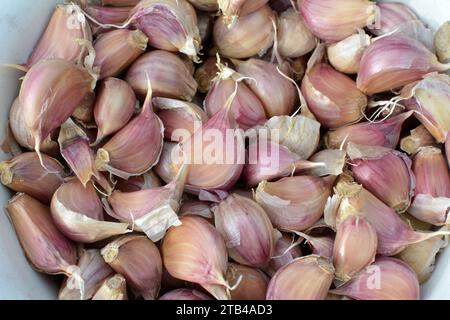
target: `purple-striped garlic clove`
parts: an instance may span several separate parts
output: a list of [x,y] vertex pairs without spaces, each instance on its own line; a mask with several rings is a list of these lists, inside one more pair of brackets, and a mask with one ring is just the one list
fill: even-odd
[[234,26],[238,21],[239,17],[244,17],[256,11],[265,5],[269,1],[267,0],[218,0],[217,2],[223,18],[225,24],[230,28]]
[[269,279],[265,273],[260,270],[230,262],[226,276],[228,283],[237,285],[230,292],[231,300],[247,300],[260,301],[265,300]]
[[265,270],[268,275],[272,277],[277,271],[297,258],[301,257],[303,255],[300,247],[295,242],[294,235],[282,234],[282,237],[277,240],[274,250],[273,255],[270,261]]
[[211,298],[207,295],[201,292],[194,289],[177,289],[166,293],[157,300],[172,301],[202,301],[211,300]]
[[378,20],[375,25],[369,28],[372,33],[378,36],[388,34],[396,30],[400,26],[406,23],[419,20],[415,13],[407,6],[402,3],[395,2],[393,3],[378,3],[379,15]]

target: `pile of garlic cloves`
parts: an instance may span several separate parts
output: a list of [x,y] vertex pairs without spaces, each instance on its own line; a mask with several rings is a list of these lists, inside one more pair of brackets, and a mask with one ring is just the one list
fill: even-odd
[[[0,164],[1,183],[16,193],[5,208],[32,268],[46,274],[63,276],[59,300],[211,300],[307,300],[311,299],[402,300],[420,299],[420,285],[430,278],[439,252],[447,246],[450,233],[450,92],[449,23],[434,33],[408,7],[399,3],[379,3],[367,0],[163,0],[85,0],[59,5],[26,64],[19,95],[11,107],[7,140],[3,145],[13,158]],[[199,145],[202,153],[217,156],[232,151],[231,163],[197,161]]]

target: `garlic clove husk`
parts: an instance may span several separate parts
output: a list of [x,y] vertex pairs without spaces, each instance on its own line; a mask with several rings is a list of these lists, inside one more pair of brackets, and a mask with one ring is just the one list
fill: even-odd
[[198,91],[201,93],[208,93],[213,85],[214,84],[214,80],[217,76],[219,70],[217,66],[217,61],[218,63],[217,57],[209,57],[202,65],[198,67],[194,75],[195,79],[198,84]]
[[274,248],[273,256],[270,261],[266,268],[264,269],[267,274],[272,277],[277,271],[297,258],[301,257],[303,255],[300,246],[295,244],[295,238],[287,234],[282,234],[282,237],[278,239]]
[[[154,106],[159,109],[158,116],[164,124],[165,132],[165,138],[174,142],[184,142],[183,138],[189,137],[199,129],[208,121],[208,117],[204,111],[200,107],[195,104],[173,99],[163,98],[154,98],[153,101]],[[183,132],[180,136],[177,132]]]
[[202,217],[206,219],[213,219],[214,217],[211,207],[211,204],[208,202],[202,201],[184,200],[179,212],[179,216],[182,217],[190,215],[198,216]]
[[22,192],[31,196],[45,204],[49,204],[54,193],[64,181],[65,174],[63,166],[56,160],[46,155],[42,155],[42,157],[45,168],[41,166],[40,160],[38,154],[34,152],[28,152],[17,156],[10,160],[6,161],[0,163],[0,170],[1,182],[7,187],[16,192]]
[[97,99],[94,109],[95,121],[98,128],[98,133],[96,143],[101,142],[106,137],[117,132],[125,126],[131,119],[136,109],[137,100],[133,89],[123,80],[115,78],[107,78],[99,86]]
[[346,38],[354,33],[356,29],[363,28],[372,24],[375,20],[378,8],[374,2],[366,0],[344,0],[339,2],[331,0],[303,0],[298,2],[302,14],[308,27],[315,36],[329,43],[337,42]]
[[330,175],[335,176],[340,176],[344,171],[346,164],[346,152],[342,150],[332,149],[327,149],[320,151],[309,158],[310,161],[316,163],[322,163],[325,165],[315,168],[309,169],[304,171],[303,175],[322,177]]
[[400,148],[404,151],[410,155],[415,154],[422,147],[429,146],[435,144],[435,141],[433,137],[426,128],[422,125],[421,125],[410,131],[410,135],[402,139],[400,144]]
[[267,5],[265,5],[249,15],[241,17],[233,26],[229,27],[229,23],[225,16],[221,16],[215,23],[213,33],[215,46],[217,46],[220,54],[226,57],[241,59],[263,54],[274,44],[274,32],[272,22],[274,18],[272,11]]
[[129,232],[127,223],[119,223],[104,221],[103,207],[101,202],[92,183],[87,184],[85,188],[78,180],[71,180],[62,185],[55,193],[52,200],[51,207],[52,217],[58,229],[70,239],[77,242],[86,243],[92,243],[110,238],[110,237],[124,234]]
[[306,25],[302,16],[293,8],[290,8],[280,14],[277,20],[278,44],[278,51],[281,56],[288,58],[294,58],[302,56],[312,51],[316,46],[317,40]]
[[122,192],[133,192],[162,187],[161,186],[163,185],[161,180],[153,171],[149,171],[143,175],[131,178],[127,180],[122,179],[118,179],[115,189]]
[[134,62],[129,69],[126,75],[125,80],[135,91],[138,96],[144,97],[148,90],[148,79],[150,80],[155,97],[165,97],[187,101],[191,101],[195,94],[198,86],[195,80],[181,59],[176,55],[172,53],[159,50],[154,50],[143,55]]
[[216,12],[220,9],[219,8],[217,0],[189,0],[190,3],[197,9],[203,11],[212,12]]
[[379,11],[379,15],[377,23],[373,26],[369,28],[372,33],[378,36],[388,34],[394,31],[401,25],[408,22],[415,21],[419,21],[416,15],[409,7],[402,3],[395,2],[393,3],[379,3],[378,6]]
[[371,38],[366,33],[362,31],[352,35],[336,43],[332,44],[327,47],[327,55],[331,65],[337,70],[344,73],[349,74],[356,74],[359,72],[361,59],[365,50],[371,43]]
[[325,143],[328,148],[335,149],[346,148],[347,144],[351,142],[362,145],[371,146],[380,146],[395,149],[398,144],[403,124],[414,113],[410,111],[411,112],[405,112],[381,122],[364,122],[343,127],[328,133],[325,138]]
[[337,229],[333,252],[333,263],[336,270],[336,278],[345,282],[349,280],[359,272],[374,262],[377,251],[377,234],[375,230],[365,218],[354,216],[350,216],[338,225]]
[[327,199],[331,193],[335,178],[331,176],[324,178],[304,176],[296,176],[282,179],[276,182],[269,182],[265,181],[259,184],[255,195],[255,199],[265,210],[276,229],[285,230],[303,231],[311,227],[320,219],[323,214]]
[[95,300],[101,301],[128,300],[126,279],[122,275],[116,274],[103,282],[103,283],[91,300],[97,301]]
[[347,147],[347,153],[351,161],[351,169],[355,180],[379,199],[392,208],[399,212],[403,212],[407,210],[411,203],[411,199],[414,194],[415,182],[414,174],[411,168],[412,162],[406,154],[388,148],[372,146],[365,146],[349,143]]
[[260,59],[253,58],[246,61],[232,60],[238,72],[247,78],[245,81],[249,87],[261,101],[268,117],[290,115],[293,111],[298,98],[296,88],[292,82],[286,79],[289,75],[288,65],[285,62],[282,66],[278,66]]
[[435,35],[434,42],[436,53],[439,59],[442,63],[450,63],[450,47],[448,43],[448,38],[450,31],[450,22],[446,21],[437,31]]
[[202,301],[211,300],[211,298],[205,294],[199,291],[192,289],[178,289],[166,293],[157,300],[172,301]]
[[362,118],[367,105],[367,98],[361,91],[357,89],[355,82],[347,76],[335,70],[327,64],[321,63],[315,65],[312,69],[308,71],[302,83],[302,91],[308,104],[308,107],[322,125],[328,128],[337,128],[354,123],[359,122]]
[[162,1],[156,0],[143,0],[136,5],[130,14],[129,21],[138,29],[143,31],[148,37],[150,45],[155,48],[173,52],[180,52],[185,54],[197,62],[199,61],[198,55],[201,48],[201,40],[197,23],[197,16],[195,10],[189,2],[185,0],[166,0]]
[[[334,269],[329,259],[313,255],[299,258],[282,268],[274,275],[269,284],[266,300],[323,300],[326,298],[334,277]],[[291,280],[296,278],[296,282]]]
[[78,264],[81,272],[80,275],[84,282],[83,292],[72,288],[70,288],[70,278],[66,279],[59,293],[58,298],[60,300],[90,300],[101,286],[101,284],[115,272],[104,262],[99,250],[92,249],[90,250],[82,250]]
[[27,62],[27,66],[30,68],[41,61],[52,59],[60,59],[73,62],[84,59],[87,53],[85,48],[77,41],[81,39],[92,42],[92,33],[89,25],[79,6],[72,3],[66,5],[58,4],[54,12],[47,27],[33,51]]
[[212,209],[215,217],[215,225],[217,229],[222,235],[227,246],[229,255],[232,259],[241,264],[254,267],[261,267],[267,264],[272,256],[276,240],[274,237],[274,229],[266,213],[254,200],[235,194],[231,194],[228,198]]
[[97,5],[86,5],[83,9],[86,13],[97,21],[102,24],[120,24],[125,22],[128,18],[133,7],[133,6],[114,7]]
[[250,0],[252,1],[244,0],[219,0],[217,1],[220,10],[223,16],[224,23],[230,28],[234,26],[238,21],[239,17],[244,17],[256,11],[262,7],[270,1],[266,0]]
[[93,176],[99,176],[95,166],[94,151],[89,147],[90,141],[87,135],[70,117],[61,127],[58,141],[60,145],[61,154],[64,159],[83,185],[86,186]]
[[228,257],[226,245],[220,233],[211,225],[207,221],[200,217],[186,216],[181,219],[183,225],[171,228],[164,239],[162,246],[162,250],[165,267],[172,276],[179,279],[200,284],[217,298],[225,299],[229,294],[227,292],[230,287],[225,278],[228,265]]
[[84,125],[84,126],[89,127],[94,121],[94,108],[96,97],[95,93],[87,94],[84,100],[78,108],[73,112],[72,117],[77,121]]
[[155,244],[144,236],[134,235],[130,235],[119,238],[112,242],[102,249],[101,253],[106,263],[110,265],[112,269],[126,278],[128,284],[137,295],[142,297],[146,300],[155,300],[158,296],[161,284],[162,272],[162,261],[160,253]]
[[234,263],[230,263],[227,271],[226,278],[229,284],[236,284],[236,287],[230,292],[231,300],[247,300],[260,301],[265,300],[269,279],[262,271]]
[[164,132],[164,127],[161,121],[153,111],[152,100],[152,89],[149,81],[147,96],[141,113],[110,139],[102,148],[97,151],[96,163],[98,170],[109,172],[121,178],[128,179],[129,177],[142,175],[154,167],[159,161],[163,146]]
[[440,64],[436,56],[417,40],[402,34],[395,34],[389,36],[383,37],[373,42],[365,51],[361,60],[361,66],[357,80],[357,86],[364,94],[371,95],[402,87],[420,79],[427,74],[433,72],[442,72],[448,70],[450,65]]
[[420,299],[420,291],[419,282],[415,273],[407,264],[398,259],[386,257],[379,257],[373,264],[357,275],[350,281],[343,286],[330,291],[331,293],[339,295],[347,296],[353,299],[360,300],[416,300]]

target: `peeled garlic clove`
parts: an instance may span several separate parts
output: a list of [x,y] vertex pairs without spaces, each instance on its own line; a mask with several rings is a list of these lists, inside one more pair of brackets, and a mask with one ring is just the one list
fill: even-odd
[[269,284],[266,300],[323,300],[326,298],[334,277],[334,269],[329,259],[313,255],[299,258],[282,268],[274,275]]
[[269,279],[262,271],[234,263],[230,263],[227,271],[226,278],[228,283],[238,285],[230,292],[231,300],[247,300],[260,301],[265,300]]
[[134,192],[161,187],[162,185],[161,179],[152,171],[150,171],[141,176],[133,177],[127,180],[122,179],[118,179],[116,186],[116,190],[123,192]]
[[99,250],[92,249],[90,250],[83,250],[78,263],[78,267],[81,269],[80,275],[84,282],[83,293],[78,290],[69,288],[70,279],[66,279],[59,293],[58,298],[60,300],[90,300],[101,286],[103,282],[113,274],[113,270],[104,262]]
[[377,9],[377,5],[373,2],[368,0],[344,0],[339,2],[332,0],[303,0],[299,2],[299,7],[307,25],[313,34],[319,38],[329,43],[337,42],[346,38],[354,33],[356,29],[366,27],[375,21]]
[[224,23],[230,28],[236,24],[239,18],[239,17],[243,17],[252,13],[256,11],[265,5],[269,0],[254,0],[250,1],[246,0],[217,0],[219,8],[223,16]]
[[353,279],[343,286],[330,291],[331,293],[339,295],[347,296],[353,299],[360,300],[416,300],[420,299],[420,289],[418,280],[414,270],[410,268],[407,264],[397,259],[385,257],[379,257],[373,264],[357,275]]
[[64,274],[69,276],[77,274],[76,270],[77,256],[76,246],[62,234],[57,228],[53,222],[49,208],[27,195],[23,194],[17,194],[9,203],[6,208],[16,232],[17,236],[28,259],[35,269],[41,272],[49,274]]
[[101,142],[106,137],[117,132],[125,126],[129,122],[135,111],[136,107],[136,97],[132,88],[123,80],[115,78],[107,78],[99,85],[98,94],[94,110],[95,120],[98,128],[97,143]]
[[330,131],[325,138],[325,143],[328,148],[339,149],[343,146],[345,149],[349,142],[362,145],[371,146],[380,146],[388,148],[395,149],[399,141],[403,123],[414,113],[410,111],[388,119],[382,122],[364,122],[340,128],[334,131]]
[[379,199],[392,208],[399,212],[404,212],[409,208],[413,194],[414,196],[415,179],[411,168],[412,162],[405,154],[388,148],[371,146],[365,146],[349,143],[347,147],[347,153],[352,161],[351,168],[354,179]]
[[439,252],[445,246],[445,242],[441,235],[422,242],[408,246],[407,248],[397,255],[397,258],[403,261],[409,265],[416,273],[418,277],[421,284],[426,282],[430,277],[434,269],[435,260],[436,256]]
[[142,175],[148,171],[158,163],[162,151],[164,134],[164,127],[161,121],[153,111],[152,100],[152,89],[150,83],[148,83],[149,90],[141,113],[122,129],[98,151],[96,160],[97,168],[101,171],[106,171],[124,179],[128,179],[129,177]]
[[273,235],[274,230],[269,218],[262,208],[254,201],[236,194],[232,194],[225,200],[216,207],[212,209],[215,217],[215,224],[217,229],[222,235],[226,243],[229,255],[232,259],[241,264],[254,267],[261,267],[268,263],[272,256],[275,243]]
[[438,30],[435,35],[434,42],[434,43],[436,50],[437,55],[439,59],[442,63],[450,63],[450,47],[448,43],[448,38],[450,31],[450,22],[446,21]]
[[178,289],[169,292],[160,297],[158,300],[172,301],[176,300],[191,301],[202,301],[211,300],[211,298],[205,294],[196,290],[192,289]]
[[277,241],[274,249],[273,256],[265,269],[266,273],[272,276],[280,269],[294,260],[302,256],[302,252],[301,247],[295,244],[295,239],[287,234],[283,234],[281,238]]
[[105,6],[95,5],[88,5],[82,9],[98,22],[102,24],[120,24],[125,22],[128,18],[133,7],[132,6],[116,7]]
[[421,125],[410,131],[410,135],[402,139],[400,145],[401,149],[406,152],[410,155],[414,154],[422,147],[433,145],[435,141],[433,137],[426,128],[422,125]]
[[148,79],[150,80],[155,97],[164,97],[178,99],[186,101],[192,101],[197,89],[197,83],[181,59],[176,55],[172,53],[160,50],[156,50],[145,54],[135,61],[128,71],[125,79],[135,91],[137,95],[142,97],[147,93],[148,87]]
[[336,277],[340,280],[345,282],[349,280],[359,272],[374,262],[377,250],[377,233],[367,220],[361,217],[355,216],[350,216],[338,225],[333,252],[333,263],[336,270]]
[[434,225],[441,226],[450,223],[448,216],[450,211],[450,175],[446,161],[440,149],[433,147],[422,147],[413,158],[413,164],[412,168],[416,178],[415,196],[412,204],[408,211],[412,215],[418,219]]
[[125,193],[116,191],[109,197],[108,201],[112,208],[110,215],[122,221],[132,224],[139,230],[143,231],[152,241],[157,242],[163,238],[167,230],[172,226],[179,226],[180,222],[177,215],[179,209],[188,171],[188,166],[183,166],[175,179],[169,184],[163,187],[149,189],[135,192]]
[[90,181],[93,176],[98,176],[98,173],[95,167],[95,163],[93,150],[89,146],[90,141],[87,135],[74,121],[69,118],[61,127],[60,134],[58,140],[60,146],[61,154],[71,169],[73,171],[84,186]]
[[218,10],[219,9],[217,0],[189,0],[189,1],[193,6],[199,10],[204,11],[213,12],[217,12]]
[[401,93],[401,97],[408,98],[403,103],[408,110],[414,110],[414,115],[428,130],[435,139],[440,143],[444,143],[450,129],[450,77],[445,74],[430,74],[420,81],[404,88]]
[[416,15],[409,7],[402,3],[392,3],[378,3],[379,15],[379,21],[369,29],[374,34],[378,36],[384,35],[396,30],[397,27],[407,22],[413,21],[417,21],[419,19]]
[[301,159],[309,159],[318,148],[320,139],[320,123],[312,119],[302,116],[288,117],[290,116],[280,116],[278,117],[273,117],[266,122],[265,126],[272,130],[278,130],[280,143],[288,148],[292,151],[301,156]]
[[173,277],[187,281],[197,283],[201,285],[219,299],[229,299],[229,294],[226,292],[229,285],[225,279],[228,263],[228,257],[226,245],[220,233],[211,225],[207,221],[200,217],[186,216],[181,219],[182,225],[178,227],[171,228],[164,239],[162,246],[162,250],[165,267]]
[[265,53],[274,43],[274,32],[272,23],[273,15],[272,11],[269,6],[265,5],[249,15],[241,17],[233,26],[229,27],[229,20],[224,16],[222,16],[215,22],[213,34],[215,44],[218,48],[220,54],[226,57],[239,59],[248,58],[256,55]]
[[183,138],[187,136],[190,137],[195,131],[203,126],[203,124],[207,122],[208,117],[204,111],[200,107],[195,104],[173,99],[163,98],[154,98],[153,101],[154,106],[159,109],[158,116],[164,124],[165,132],[164,130],[165,138],[174,142],[183,142]]
[[45,204],[49,204],[54,193],[64,181],[64,167],[56,160],[46,155],[42,155],[43,161],[45,168],[41,166],[38,154],[33,152],[29,152],[17,156],[9,161],[0,162],[0,170],[1,182],[7,187],[16,192],[22,192],[31,196]]
[[364,32],[360,32],[350,36],[336,43],[332,44],[327,47],[327,55],[331,65],[337,70],[344,73],[349,74],[354,74],[358,73],[362,56],[365,50],[371,43],[371,38]]
[[323,163],[324,165],[322,166],[305,170],[303,174],[311,176],[322,177],[330,175],[335,176],[341,176],[344,171],[346,164],[346,152],[342,150],[332,149],[325,149],[315,154],[309,158],[311,162],[318,163]]
[[345,75],[336,71],[327,64],[321,63],[314,66],[306,75],[302,83],[302,92],[308,104],[308,107],[322,125],[328,128],[338,128],[350,124],[358,122],[363,118],[363,114],[367,105],[367,98],[362,92],[358,90],[354,81]]
[[323,214],[326,202],[331,193],[335,178],[331,176],[325,178],[302,176],[284,178],[277,182],[263,182],[259,185],[255,195],[256,201],[264,208],[273,224],[277,229],[288,230],[302,231],[311,227],[320,219]]
[[98,290],[93,297],[92,300],[108,301],[121,300],[128,300],[127,292],[126,279],[121,275],[117,274],[104,281],[100,288]]
[[210,57],[199,67],[198,67],[195,73],[195,79],[198,84],[198,91],[202,93],[208,93],[210,90],[219,71],[217,64],[217,57]]
[[[262,103],[268,117],[290,115],[294,109],[298,94],[294,85],[285,77],[290,75],[286,63],[279,67],[269,62],[259,59],[252,58],[246,61],[233,60],[233,64],[236,66],[236,70],[247,78],[246,82],[250,89],[255,93]],[[284,77],[281,73],[285,75]]]
[[147,300],[156,300],[161,286],[162,270],[162,262],[160,253],[155,244],[144,236],[132,235],[119,238],[107,245],[101,252],[104,259],[116,272],[122,275],[126,278],[129,285],[137,295],[142,297]]
[[103,211],[103,207],[101,202],[92,183],[87,184],[85,188],[78,180],[72,180],[62,185],[55,193],[52,200],[51,209],[53,219],[57,227],[69,238],[74,241],[84,243],[92,243],[106,239],[117,235],[121,235],[129,232],[128,228],[128,224],[104,221]]
[[357,80],[357,87],[367,95],[371,95],[385,91],[396,89],[420,79],[427,74],[433,72],[443,72],[449,69],[450,65],[447,65],[439,63],[436,56],[431,52],[420,42],[410,37],[400,34],[395,34],[389,36],[383,37],[375,41],[366,49],[361,60],[361,66]]
[[195,10],[189,2],[185,0],[166,0],[162,1],[154,0],[143,0],[136,5],[130,14],[129,20],[137,29],[141,30],[148,36],[149,44],[153,47],[167,51],[174,52],[181,52],[191,57],[194,61],[198,61],[198,54],[201,47],[201,40],[197,24],[197,18]]
[[52,59],[60,59],[72,62],[76,62],[87,54],[86,49],[76,41],[80,39],[92,41],[92,33],[89,25],[79,6],[72,3],[68,5],[57,5],[55,10],[47,27],[27,62],[27,66],[31,67],[41,61]]
[[278,43],[278,51],[281,56],[288,58],[294,58],[302,56],[312,51],[316,47],[317,41],[315,37],[307,27],[301,15],[293,8],[290,8],[280,14],[277,21]]

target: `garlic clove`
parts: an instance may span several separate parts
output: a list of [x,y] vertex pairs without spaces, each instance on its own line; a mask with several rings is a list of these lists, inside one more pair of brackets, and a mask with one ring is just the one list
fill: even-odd
[[116,186],[116,190],[126,193],[129,192],[133,192],[162,187],[162,183],[161,180],[153,171],[149,171],[143,175],[131,178],[127,180],[122,179],[118,179]]
[[98,133],[96,143],[100,142],[106,137],[117,132],[125,126],[130,120],[135,112],[137,100],[133,90],[125,81],[115,78],[106,78],[100,85],[98,91],[98,95],[94,109],[95,121],[98,128]]
[[256,11],[265,5],[269,0],[254,0],[250,1],[244,0],[219,0],[217,1],[220,10],[223,16],[224,21],[229,28],[235,25],[240,17],[244,17]]
[[155,244],[144,236],[132,235],[128,235],[117,239],[106,246],[101,252],[105,262],[109,264],[112,269],[126,278],[129,285],[136,294],[147,300],[156,300],[161,286],[162,270],[162,262],[160,253]]
[[104,6],[98,5],[86,5],[83,9],[86,13],[97,21],[102,24],[120,24],[125,22],[128,18],[133,7],[134,6],[113,7],[102,5]]
[[301,232],[295,231],[294,233],[300,236],[302,240],[305,240],[305,242],[311,250],[312,254],[328,258],[333,258],[333,250],[335,239],[334,233],[330,234],[320,235],[314,236]]
[[178,227],[171,228],[164,239],[162,246],[162,250],[165,267],[173,277],[187,281],[200,284],[217,298],[226,298],[229,286],[225,279],[225,275],[228,263],[228,257],[226,245],[220,233],[211,225],[207,221],[200,217],[186,216],[181,219],[182,225]]
[[395,34],[389,36],[383,37],[373,42],[365,51],[361,60],[361,66],[357,80],[357,86],[364,94],[371,95],[385,91],[396,89],[409,84],[420,79],[427,74],[433,72],[442,72],[448,70],[450,66],[439,63],[436,56],[431,52],[420,42],[408,36],[400,34]]
[[195,79],[198,84],[198,91],[201,93],[208,93],[212,87],[214,79],[217,77],[219,70],[217,66],[217,61],[218,63],[217,57],[210,57],[199,67],[198,67],[195,73]]
[[221,16],[215,23],[213,33],[215,46],[217,46],[220,54],[226,57],[239,59],[248,58],[256,55],[265,53],[274,43],[274,32],[272,23],[273,15],[272,11],[269,6],[265,5],[256,11],[246,16],[242,16],[233,26],[229,27],[230,23],[225,16]]
[[[197,24],[199,31],[199,33],[202,43],[205,43],[209,41],[212,35],[215,19],[215,15],[210,12],[198,11],[197,12]],[[213,0],[209,0],[212,2],[216,5],[216,1]]]
[[185,200],[182,205],[180,209],[179,216],[182,217],[190,215],[199,216],[209,220],[214,218],[213,211],[212,213],[211,205],[209,202],[201,201]]
[[104,6],[121,7],[134,6],[138,4],[140,0],[101,0],[101,4]]
[[235,194],[231,194],[228,198],[212,209],[215,217],[215,225],[217,229],[222,235],[227,246],[229,255],[232,259],[241,264],[254,267],[261,267],[268,263],[272,255],[276,241],[273,236],[274,230],[269,218],[262,208],[254,201],[245,197]]
[[385,257],[379,257],[376,261],[353,279],[343,286],[330,291],[331,293],[339,295],[347,296],[353,299],[360,300],[416,300],[420,299],[420,289],[418,280],[414,270],[410,268],[407,264],[397,259]]
[[[334,269],[329,259],[313,255],[299,258],[282,268],[274,275],[269,284],[266,300],[323,300],[326,298],[334,277]],[[296,278],[296,282],[291,280]]]
[[450,22],[446,21],[437,31],[435,35],[434,42],[434,43],[436,50],[437,55],[439,59],[442,63],[450,63],[450,48],[448,44],[448,37],[450,30]]
[[92,300],[106,301],[123,300],[128,300],[127,291],[126,279],[122,276],[117,274],[105,280],[93,297]]
[[234,263],[230,263],[227,271],[226,278],[228,283],[237,285],[230,293],[231,297],[231,300],[247,300],[260,301],[265,300],[269,279],[262,271]]
[[433,137],[426,128],[422,125],[421,125],[410,131],[410,135],[402,139],[400,144],[400,148],[404,151],[410,155],[414,154],[422,147],[433,145],[435,141]]
[[367,98],[362,92],[358,90],[354,81],[345,75],[336,71],[327,64],[321,63],[315,65],[312,69],[308,71],[302,83],[302,92],[308,104],[308,107],[322,125],[328,128],[337,128],[354,123],[359,122],[362,118],[367,105]]
[[374,262],[377,250],[377,233],[367,220],[361,217],[355,216],[350,216],[339,224],[337,229],[333,252],[333,263],[336,270],[336,278],[345,282],[349,280],[362,270]]
[[331,193],[335,178],[331,176],[324,178],[304,176],[296,176],[282,179],[276,182],[269,182],[265,181],[259,184],[257,191],[256,189],[255,199],[265,210],[273,224],[278,229],[290,231],[290,230],[303,231],[311,227],[320,219],[323,214],[327,199]]
[[17,156],[9,161],[0,162],[0,170],[1,182],[7,187],[16,192],[22,192],[31,196],[45,204],[49,204],[54,193],[64,181],[65,174],[63,166],[56,160],[46,155],[42,155],[43,161],[45,168],[41,166],[38,154],[34,152],[28,152]]
[[202,301],[211,300],[211,298],[205,294],[196,290],[190,289],[178,289],[166,293],[157,300],[171,301],[175,300],[192,301]]
[[189,0],[190,3],[197,9],[202,11],[213,12],[217,12],[219,8],[217,0]]
[[351,168],[355,180],[379,199],[398,212],[404,212],[409,208],[413,194],[414,196],[415,178],[411,168],[412,162],[405,154],[388,148],[372,146],[365,146],[349,143],[347,147],[347,153],[352,161]]
[[346,38],[354,33],[356,29],[368,26],[374,22],[378,8],[374,2],[366,0],[345,0],[337,2],[332,0],[303,0],[298,2],[300,7],[301,13],[305,20],[305,22],[313,34],[328,43],[332,43],[337,42]]
[[83,293],[70,287],[71,278],[67,278],[59,292],[58,299],[61,300],[90,300],[101,286],[103,282],[113,274],[113,270],[104,262],[99,250],[92,249],[90,250],[82,250],[78,264],[81,271],[80,275],[84,282]]
[[155,97],[164,97],[178,99],[186,101],[191,101],[195,94],[198,86],[195,80],[181,59],[176,55],[172,53],[160,50],[156,50],[144,54],[133,63],[126,74],[125,81],[129,83],[139,97],[145,96],[148,90],[148,79],[150,80]]
[[79,122],[87,127],[91,125],[94,121],[94,108],[96,97],[95,93],[87,94],[84,100],[81,104],[74,112],[72,115],[73,118]]
[[295,244],[295,238],[287,234],[283,234],[281,238],[278,239],[274,248],[273,256],[265,269],[266,273],[272,277],[277,271],[297,258],[301,257],[303,255],[300,246]]
[[346,148],[347,144],[351,142],[362,145],[373,146],[383,146],[383,147],[395,149],[399,141],[403,123],[414,113],[412,112],[404,112],[383,122],[364,122],[340,128],[334,131],[330,131],[325,138],[325,143],[328,148],[335,149],[339,149],[342,147]]
[[309,169],[304,171],[303,175],[322,177],[330,175],[335,176],[340,176],[344,173],[344,169],[346,165],[346,152],[342,150],[332,149],[327,149],[320,151],[308,159],[315,163],[322,163],[325,165],[318,167]]
[[389,34],[397,29],[401,25],[408,22],[414,21],[418,21],[418,17],[416,15],[409,7],[402,3],[393,2],[395,3],[378,3],[379,15],[379,21],[373,26],[369,28],[372,33],[378,36]]

